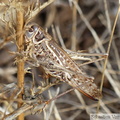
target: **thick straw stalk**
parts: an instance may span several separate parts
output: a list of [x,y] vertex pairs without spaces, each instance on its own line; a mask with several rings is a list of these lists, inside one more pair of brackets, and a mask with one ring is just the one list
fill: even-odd
[[[24,41],[22,32],[23,30],[24,16],[22,10],[18,9],[20,10],[17,10],[17,29],[16,27],[17,33],[17,40],[18,52],[20,52],[24,50]],[[23,61],[21,56],[18,56],[17,58],[18,62],[17,66],[18,72],[17,71],[18,86],[21,90],[22,88],[22,90],[19,96],[18,95],[19,99],[22,99],[23,92],[24,82],[24,61]],[[24,120],[24,114],[23,113],[18,116],[18,120]],[[18,108],[22,106],[22,103],[20,102],[18,102]]]

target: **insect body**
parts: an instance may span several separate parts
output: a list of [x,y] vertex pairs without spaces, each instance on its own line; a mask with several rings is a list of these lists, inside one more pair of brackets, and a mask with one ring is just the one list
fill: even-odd
[[101,95],[99,90],[94,82],[93,83],[94,78],[90,77],[89,77],[83,73],[79,67],[77,65],[62,48],[61,49],[58,45],[47,32],[44,31],[40,26],[36,24],[31,24],[33,25],[28,25],[28,29],[26,30],[25,37],[25,41],[27,45],[26,51],[28,51],[28,57],[34,59],[34,60],[33,64],[39,66],[39,65],[42,66],[46,73],[59,79],[67,83],[73,87],[74,87],[82,93],[92,99],[97,100]]

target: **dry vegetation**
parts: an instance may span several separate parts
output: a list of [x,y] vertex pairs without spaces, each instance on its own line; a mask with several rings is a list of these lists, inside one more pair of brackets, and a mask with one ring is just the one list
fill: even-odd
[[[44,120],[88,120],[91,113],[120,113],[120,43],[119,36],[120,38],[119,29],[120,31],[118,16],[119,12],[119,5],[118,1],[112,0],[44,0],[27,0],[23,2],[22,0],[1,0],[0,5],[0,119],[4,119],[9,120],[18,118],[18,120],[23,120],[25,117],[25,120]],[[45,29],[47,28],[49,32],[62,48],[74,51],[73,53],[69,53],[73,59],[75,59],[79,66],[89,75],[95,77],[95,83],[99,86],[102,91],[103,96],[99,102],[94,101],[79,93],[78,91],[74,90],[66,94],[65,92],[71,88],[70,86],[52,77],[46,79],[43,71],[40,67],[36,68],[28,64],[23,60],[23,56],[19,55],[24,51],[24,39],[25,25],[29,22],[33,22],[37,23]],[[64,93],[64,95],[59,95],[60,93]],[[106,53],[108,53],[108,60],[106,54]]]

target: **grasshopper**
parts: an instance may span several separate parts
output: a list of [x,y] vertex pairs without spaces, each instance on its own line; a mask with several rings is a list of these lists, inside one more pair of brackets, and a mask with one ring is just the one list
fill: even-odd
[[38,25],[36,24],[30,24],[29,26],[28,24],[25,34],[25,39],[27,55],[30,61],[30,57],[32,61],[33,58],[33,65],[36,66],[40,66],[44,69],[46,73],[61,80],[62,81],[67,83],[88,97],[94,100],[98,100],[101,96],[100,90],[99,90],[94,82],[94,78],[86,75],[70,57],[65,50],[61,48],[45,30]]

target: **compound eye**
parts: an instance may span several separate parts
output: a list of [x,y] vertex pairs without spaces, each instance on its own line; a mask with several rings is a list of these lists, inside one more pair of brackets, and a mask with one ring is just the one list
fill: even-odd
[[33,37],[35,33],[38,29],[38,26],[34,25],[32,26],[27,30],[25,35],[29,38]]
[[32,32],[36,32],[38,30],[38,26],[37,25],[33,25],[33,27],[32,25],[29,31]]

